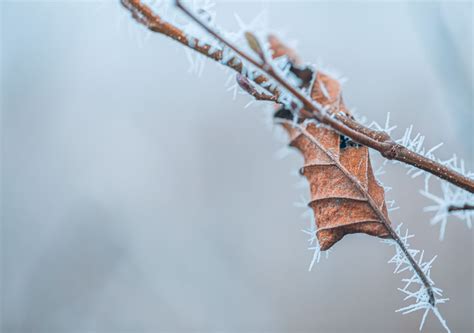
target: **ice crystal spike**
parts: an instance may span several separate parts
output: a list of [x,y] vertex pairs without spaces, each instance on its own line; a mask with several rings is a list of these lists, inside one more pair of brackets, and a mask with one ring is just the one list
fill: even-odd
[[[413,269],[406,257],[397,245],[395,241],[391,239],[382,240],[382,242],[394,247],[396,252],[395,254],[388,262],[395,266],[394,274],[399,274],[405,272],[412,274],[407,278],[401,278],[405,286],[397,289],[405,295],[404,300],[413,302],[412,303],[395,311],[403,313],[403,315],[422,310],[423,313],[419,329],[422,329],[428,314],[431,311],[439,321],[446,331],[451,332],[446,322],[439,311],[438,305],[447,302],[449,298],[443,298],[443,291],[439,288],[432,288],[436,297],[436,304],[432,305],[429,301],[429,296],[426,288],[416,272]],[[403,243],[409,250],[410,254],[415,258],[432,285],[435,285],[430,276],[432,265],[436,258],[435,256],[429,260],[425,260],[424,251],[409,248],[408,240],[415,236],[408,233],[407,228],[403,233],[401,229],[402,223],[395,230]]]

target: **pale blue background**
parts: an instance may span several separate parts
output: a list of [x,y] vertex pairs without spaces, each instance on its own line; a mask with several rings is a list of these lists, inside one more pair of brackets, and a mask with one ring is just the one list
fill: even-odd
[[[393,311],[405,304],[396,288],[402,285],[388,261],[394,250],[365,235],[351,235],[335,246],[329,258],[307,273],[311,253],[306,250],[306,235],[299,231],[307,225],[293,205],[306,192],[293,186],[298,180],[289,174],[301,166],[301,159],[295,152],[281,162],[274,157],[281,145],[265,126],[259,105],[243,108],[250,98],[240,95],[235,102],[223,86],[226,76],[217,64],[208,63],[202,78],[187,74],[188,64],[182,47],[160,35],[144,40],[144,30],[127,16],[117,2],[1,2],[2,51],[2,207],[2,332],[298,332],[417,332],[421,313],[403,316]],[[288,38],[299,40],[299,51],[306,61],[321,61],[349,77],[344,89],[347,104],[372,119],[382,122],[388,110],[401,130],[412,123],[427,136],[428,145],[445,142],[439,153],[444,158],[455,152],[473,169],[472,56],[473,3],[351,2],[312,3],[306,2],[227,2],[218,4],[218,20],[226,29],[235,29],[234,12],[249,21],[261,8],[267,8],[271,25],[287,31]],[[440,308],[455,332],[473,332],[473,232],[454,219],[442,244],[438,240],[438,229],[429,226],[429,215],[420,210],[429,202],[418,194],[422,181],[408,179],[402,167],[393,167],[383,180],[394,188],[390,194],[402,208],[391,215],[394,223],[404,222],[417,236],[412,245],[425,249],[428,256],[439,254],[431,274],[452,301]],[[430,315],[424,332],[439,332],[440,324]]]

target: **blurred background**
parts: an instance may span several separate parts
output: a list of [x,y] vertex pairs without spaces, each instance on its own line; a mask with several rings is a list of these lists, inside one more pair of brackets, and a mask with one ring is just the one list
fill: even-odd
[[[292,175],[303,161],[296,151],[281,161],[274,157],[283,145],[266,124],[262,103],[243,108],[251,99],[240,94],[235,101],[224,85],[228,75],[216,64],[208,62],[201,78],[188,73],[189,64],[182,47],[161,35],[147,35],[116,1],[98,2],[60,1],[1,1],[2,182],[1,186],[2,332],[413,332],[417,332],[422,312],[403,316],[393,311],[407,304],[398,290],[403,276],[391,273],[393,249],[366,235],[350,235],[336,245],[326,259],[307,272],[312,255],[307,249],[307,236],[300,230],[308,225],[294,203],[309,193],[294,186],[300,179]],[[253,2],[218,2],[217,22],[228,31],[237,29],[234,13],[249,22],[263,9],[267,11],[269,26],[285,32],[286,38],[298,40],[298,51],[304,60],[334,68],[349,79],[344,86],[345,102],[373,121],[384,122],[387,111],[398,128],[395,137],[411,124],[425,135],[427,147],[444,142],[437,155],[446,159],[456,152],[473,170],[473,113],[472,96],[473,2],[273,2]],[[421,211],[429,202],[419,194],[423,179],[410,180],[402,166],[392,166],[382,180],[393,188],[387,198],[396,200],[401,208],[390,215],[394,224],[402,222],[417,236],[411,243],[429,256],[438,255],[431,276],[451,300],[440,308],[453,332],[473,332],[473,231],[454,218],[448,226],[445,241],[438,241],[439,228],[429,226],[430,215]],[[424,331],[443,331],[437,320],[430,313]]]

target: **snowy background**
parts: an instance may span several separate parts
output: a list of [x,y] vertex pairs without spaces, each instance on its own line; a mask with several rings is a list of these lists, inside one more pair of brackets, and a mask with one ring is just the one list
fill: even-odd
[[[393,256],[393,249],[366,235],[348,235],[309,273],[307,269],[312,255],[307,249],[307,236],[300,230],[308,225],[294,203],[308,193],[293,186],[300,180],[291,174],[301,166],[302,158],[295,152],[281,161],[274,157],[282,146],[268,127],[259,103],[244,109],[250,98],[240,94],[234,102],[224,86],[227,76],[219,65],[207,62],[202,77],[188,73],[189,63],[182,47],[160,35],[149,35],[130,18],[118,2],[1,1],[2,176],[1,180],[2,332],[216,332],[417,332],[421,313],[402,316],[393,310],[406,305],[397,289],[401,285],[400,276],[392,274],[394,267],[386,263]],[[400,137],[410,124],[427,136],[427,146],[444,142],[437,155],[448,159],[454,152],[465,159],[467,167],[474,170],[472,92],[473,2],[414,3],[410,2],[258,2],[219,2],[217,22],[230,31],[237,28],[234,12],[247,22],[266,8],[270,27],[277,27],[289,40],[298,40],[298,50],[305,61],[323,64],[337,70],[349,79],[344,86],[345,103],[370,119],[383,122],[388,111],[399,129],[394,132]],[[430,202],[419,194],[423,179],[410,179],[401,166],[392,166],[381,180],[394,188],[388,195],[402,207],[390,215],[394,223],[402,222],[417,236],[411,243],[429,256],[438,254],[431,276],[451,300],[440,308],[454,332],[473,332],[473,231],[453,217],[443,242],[439,242],[439,228],[428,225],[431,215],[421,211]],[[441,325],[430,315],[424,331],[441,332]]]

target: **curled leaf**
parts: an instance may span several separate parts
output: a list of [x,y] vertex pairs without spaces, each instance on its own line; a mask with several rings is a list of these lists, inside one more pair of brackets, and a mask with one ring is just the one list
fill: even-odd
[[[307,122],[296,124],[291,121],[292,116],[289,111],[281,108],[274,115],[288,133],[290,138],[289,145],[299,150],[304,158],[304,165],[299,172],[308,179],[311,197],[308,206],[313,210],[317,229],[316,233],[321,250],[327,250],[347,234],[360,233],[386,238],[392,237],[383,220],[390,224],[384,194],[384,188],[376,181],[371,165],[368,148],[355,143],[332,129],[319,125],[314,122]],[[311,91],[311,98],[329,109],[329,112],[343,112],[350,116],[349,112],[342,101],[340,83],[328,75],[318,72],[312,84]],[[285,52],[289,50],[274,41],[270,45],[279,45],[278,52]]]
[[[322,250],[328,249],[347,234],[356,233],[363,233],[384,238],[391,236],[377,214],[381,212],[388,221],[387,209],[382,186],[377,183],[373,173],[367,147],[354,144],[349,145],[341,140],[341,136],[332,130],[311,122],[304,125],[292,126],[291,122],[283,125],[290,136],[290,146],[297,148],[303,155],[305,161],[300,173],[306,177],[310,185],[311,199],[308,205],[314,212],[317,229],[317,236]],[[371,204],[375,202],[375,207]]]

